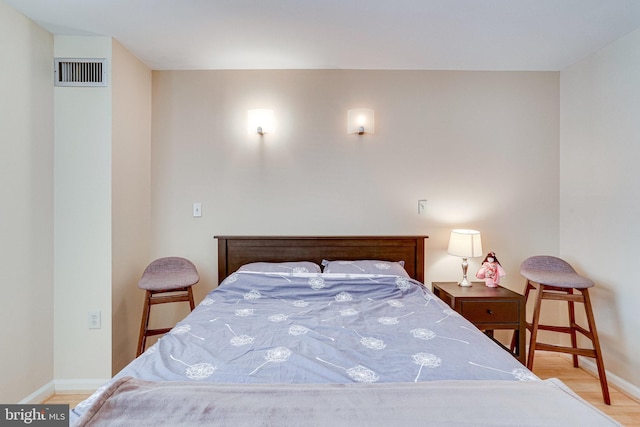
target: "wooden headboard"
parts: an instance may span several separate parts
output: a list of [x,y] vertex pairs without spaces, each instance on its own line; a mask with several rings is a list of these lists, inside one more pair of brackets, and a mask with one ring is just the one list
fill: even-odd
[[424,243],[427,236],[215,236],[218,241],[218,278],[219,284],[230,274],[237,270],[242,265],[252,262],[312,261],[320,265],[323,259],[332,260],[367,260],[404,261],[406,270],[411,277],[421,282],[424,282]]

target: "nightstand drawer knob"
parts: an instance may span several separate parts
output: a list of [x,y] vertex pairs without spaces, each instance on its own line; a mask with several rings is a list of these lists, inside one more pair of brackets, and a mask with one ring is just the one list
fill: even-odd
[[494,314],[493,313],[491,309],[487,309],[487,314],[492,315],[490,314]]

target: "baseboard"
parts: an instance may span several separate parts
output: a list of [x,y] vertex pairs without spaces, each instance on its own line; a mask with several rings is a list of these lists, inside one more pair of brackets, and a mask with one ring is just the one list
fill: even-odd
[[61,394],[92,393],[107,382],[110,380],[108,379],[75,379],[73,380],[54,380],[54,385],[55,393]]
[[18,404],[39,404],[49,398],[55,394],[55,388],[54,381],[50,381],[50,382],[41,387],[37,390],[32,393],[28,396],[18,402]]
[[[620,391],[626,394],[631,398],[640,402],[640,388],[630,383],[605,369],[608,383],[616,387]],[[598,377],[597,366],[594,360],[595,359],[579,356],[579,366],[596,377]],[[571,361],[572,357],[571,355],[561,355]]]

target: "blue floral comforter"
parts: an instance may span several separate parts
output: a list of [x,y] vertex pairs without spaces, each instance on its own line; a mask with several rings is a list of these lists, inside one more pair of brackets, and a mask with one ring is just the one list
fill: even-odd
[[[187,381],[225,383],[313,383],[369,383],[420,382],[438,380],[473,380],[538,381],[537,377],[470,323],[437,298],[419,282],[398,276],[303,273],[271,273],[235,272],[206,296],[193,312],[118,374],[113,380],[127,376],[153,381]],[[100,391],[76,409],[78,414]]]

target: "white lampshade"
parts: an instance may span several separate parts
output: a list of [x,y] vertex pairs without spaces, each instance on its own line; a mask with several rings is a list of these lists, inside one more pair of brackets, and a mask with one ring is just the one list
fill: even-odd
[[448,249],[448,253],[452,255],[464,258],[469,258],[482,256],[482,252],[481,235],[479,231],[466,229],[455,229],[451,231]]
[[263,134],[270,133],[274,131],[274,114],[273,110],[269,109],[252,109],[248,111],[247,130],[250,135],[256,133]]
[[347,120],[348,122],[347,130],[350,135],[354,133],[361,134],[365,133],[370,134],[374,134],[375,129],[374,110],[363,108],[361,109],[352,109],[348,110],[348,116]]

